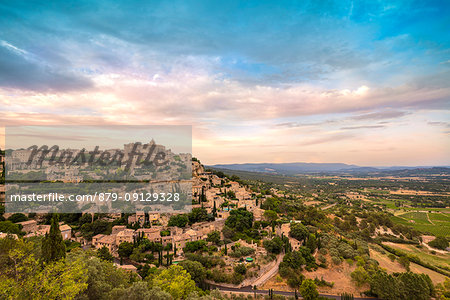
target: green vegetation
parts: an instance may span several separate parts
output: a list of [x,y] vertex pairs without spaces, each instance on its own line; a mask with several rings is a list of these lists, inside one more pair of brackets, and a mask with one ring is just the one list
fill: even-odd
[[52,219],[50,230],[48,234],[46,234],[42,242],[42,258],[44,262],[48,263],[57,261],[65,258],[66,254],[66,247],[62,237],[61,232],[59,228],[59,218],[57,214],[55,214]]
[[[418,248],[414,245],[394,244],[389,244],[389,247],[396,249],[408,255],[418,257],[422,261],[429,264],[440,268],[446,270],[446,269],[450,270],[450,253],[444,254],[432,254],[429,250],[424,247],[422,248]],[[391,253],[394,257],[395,259],[395,255]]]
[[283,250],[283,246],[284,244],[282,238],[278,237],[280,236],[276,236],[271,240],[265,240],[263,243],[265,249],[270,253],[275,254],[279,254]]
[[0,221],[0,232],[5,233],[20,235],[22,234],[21,229],[21,228],[19,225],[19,224],[12,223],[11,221]]
[[[445,282],[434,289],[428,276],[407,272],[416,269],[414,263],[444,275],[450,276],[449,256],[430,250],[420,242],[422,233],[431,233],[438,237],[428,245],[443,250],[448,246],[449,215],[441,213],[449,203],[444,195],[449,189],[448,184],[439,177],[428,177],[434,181],[386,180],[365,175],[363,179],[314,174],[291,177],[262,174],[252,178],[247,174],[240,178],[235,176],[218,172],[223,181],[216,184],[226,203],[220,205],[231,209],[222,231],[223,241],[219,231],[209,232],[206,239],[187,242],[180,260],[181,251],[169,243],[152,242],[140,235],[131,243],[126,242],[119,244],[118,253],[122,261],[137,266],[139,275],[125,272],[112,265],[113,257],[106,246],[95,251],[81,249],[79,243],[62,240],[56,215],[49,214],[43,217],[42,223],[51,224],[50,233],[44,238],[22,238],[21,226],[15,223],[28,219],[25,215],[15,214],[5,220],[3,216],[4,210],[0,211],[0,231],[17,234],[20,240],[5,238],[0,241],[0,286],[11,299],[36,298],[67,299],[214,299],[208,295],[208,282],[238,284],[256,275],[261,268],[280,254],[285,254],[279,268],[279,274],[290,287],[298,291],[306,299],[318,299],[317,286],[333,287],[334,283],[321,278],[305,279],[305,273],[322,268],[338,268],[354,266],[351,278],[355,285],[366,290],[366,295],[389,299],[406,299],[414,294],[417,300],[449,295],[450,283]],[[87,240],[98,234],[110,234],[113,225],[125,225],[129,228],[139,229],[139,224],[127,224],[127,213],[114,221],[103,214],[60,214],[60,219],[71,226]],[[229,180],[237,181],[252,190],[250,197],[256,200],[256,205],[264,210],[261,220],[256,221],[253,214],[234,199],[237,195],[229,189]],[[214,220],[217,206],[209,215],[204,206],[194,208],[191,213],[170,216],[169,226],[185,228],[195,223]],[[392,261],[403,266],[406,272],[389,274],[379,267],[379,263],[370,257],[369,248],[382,250]],[[431,193],[403,194],[390,192],[401,189],[423,190]],[[303,243],[295,252],[290,243],[294,239]],[[290,224],[289,237],[279,233],[282,228]],[[253,245],[267,249],[268,255],[261,255],[261,249],[255,250]],[[251,247],[242,246],[239,239],[254,243]],[[171,232],[164,227],[160,236],[168,236]],[[205,193],[194,196],[206,201]],[[171,264],[173,257],[177,258],[176,266]],[[272,289],[269,297],[277,297]],[[342,295],[343,299],[350,299],[351,295]],[[68,282],[59,282],[58,275]],[[32,288],[40,282],[43,286]],[[20,281],[29,280],[30,284]]]
[[221,240],[220,237],[220,232],[218,231],[213,231],[209,233],[208,233],[207,237],[207,241],[217,245],[219,245]]
[[428,275],[422,274],[417,274],[409,272],[405,273],[399,273],[389,274],[378,269],[371,277],[369,281],[371,286],[371,292],[383,299],[411,299],[411,295],[414,295],[414,299],[425,300],[435,295],[434,287]]
[[169,221],[168,226],[174,226],[182,228],[186,226],[189,222],[189,219],[187,215],[183,214],[178,214],[180,215],[175,215],[171,216]]
[[440,236],[436,238],[428,243],[429,246],[439,249],[444,250],[449,247],[449,241],[444,237]]
[[255,249],[249,247],[239,246],[240,247],[235,247],[235,249],[229,254],[231,257],[238,258],[251,255],[255,253]]
[[184,269],[181,266],[173,265],[167,269],[163,270],[160,274],[154,277],[151,282],[151,285],[158,287],[167,292],[175,299],[185,299],[192,293],[198,289],[195,285],[195,282],[191,278],[190,274]]
[[316,285],[313,280],[309,279],[307,279],[303,281],[299,288],[299,291],[304,300],[314,300],[318,299],[319,293],[318,293]]
[[201,282],[204,278],[205,271],[201,264],[196,262],[183,262],[184,268],[180,266],[171,266],[167,269],[160,270],[156,269],[152,270],[148,269],[144,277],[146,281],[141,281],[137,275],[118,269],[107,259],[103,259],[105,251],[101,249],[97,252],[98,258],[94,253],[77,248],[68,253],[66,257],[55,261],[51,260],[47,263],[40,263],[45,260],[44,254],[39,246],[43,242],[42,238],[19,240],[4,237],[0,242],[0,289],[4,298],[9,299],[137,299],[159,299],[164,300],[169,298],[178,299],[184,299],[191,298],[190,295],[200,295],[204,293],[196,286],[196,282]]
[[305,239],[309,237],[309,232],[308,230],[303,224],[299,223],[294,223],[290,225],[290,230],[289,234],[292,238],[293,237],[299,241],[302,241],[307,240]]
[[8,219],[8,221],[15,223],[26,221],[28,220],[28,217],[21,213],[13,213]]
[[450,276],[450,272],[447,268],[443,268],[439,266],[434,265],[420,259],[420,257],[414,255],[408,254],[400,250],[396,249],[384,244],[380,244],[381,247],[387,251],[399,257],[407,257],[410,262],[413,262],[424,267],[442,274],[446,276]]
[[260,240],[260,235],[259,231],[253,228],[253,213],[249,212],[244,208],[238,208],[230,212],[230,216],[226,220],[225,225],[222,231],[225,238],[230,239],[236,241],[240,239],[249,241],[254,240]]
[[103,247],[97,250],[97,255],[99,258],[103,260],[112,262],[114,259],[113,257],[106,246],[103,246]]
[[197,240],[199,241],[195,241],[187,242],[184,249],[183,247],[183,251],[185,252],[190,252],[205,251],[206,249],[206,241],[202,240]]

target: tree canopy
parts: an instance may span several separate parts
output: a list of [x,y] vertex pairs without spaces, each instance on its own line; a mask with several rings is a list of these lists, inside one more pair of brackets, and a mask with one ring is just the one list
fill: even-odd
[[59,228],[59,218],[57,214],[54,214],[51,221],[51,225],[49,233],[45,235],[44,239],[42,243],[42,258],[44,262],[50,262],[59,260],[66,257],[66,247],[62,237],[61,232]]
[[176,265],[171,265],[169,268],[164,270],[152,280],[152,285],[160,287],[163,290],[169,293],[173,298],[178,299],[185,299],[193,292],[197,290],[195,283],[191,278],[191,276],[183,267]]

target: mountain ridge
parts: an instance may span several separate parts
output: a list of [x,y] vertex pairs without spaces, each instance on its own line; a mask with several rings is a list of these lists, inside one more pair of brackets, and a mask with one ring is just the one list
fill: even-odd
[[207,165],[207,167],[234,170],[254,172],[272,173],[290,175],[305,173],[328,172],[372,172],[395,171],[405,170],[424,169],[442,169],[447,172],[448,166],[396,166],[382,167],[360,166],[351,164],[339,163],[312,163],[296,162],[294,163],[253,163],[231,164],[223,164]]

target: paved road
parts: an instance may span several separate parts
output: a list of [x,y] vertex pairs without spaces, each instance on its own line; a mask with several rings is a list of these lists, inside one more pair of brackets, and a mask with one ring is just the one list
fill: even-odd
[[[251,293],[264,294],[268,295],[268,290],[253,290],[251,286],[246,286],[241,288],[237,288],[225,287],[219,285],[215,285],[211,284],[210,287],[212,289],[216,289],[216,288],[222,291],[247,293]],[[275,291],[274,289],[273,293],[285,296],[294,296],[295,294],[294,292],[280,291]],[[340,296],[334,295],[319,294],[321,295],[319,296],[325,297],[331,299],[335,299],[340,300]],[[379,300],[376,298],[360,298],[356,297],[353,299],[358,300],[365,300],[369,299],[374,300]],[[299,298],[301,299],[300,295]]]
[[259,286],[263,284],[277,273],[278,271],[279,266],[282,260],[283,260],[284,254],[280,254],[277,258],[276,264],[269,270],[252,283],[251,286],[255,286],[253,285]]

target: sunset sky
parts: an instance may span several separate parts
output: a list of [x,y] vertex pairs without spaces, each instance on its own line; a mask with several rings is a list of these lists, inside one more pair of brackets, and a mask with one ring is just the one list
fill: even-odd
[[408,165],[450,165],[450,5],[448,1],[344,1],[283,1],[282,5],[274,1],[122,1],[61,1],[57,4],[46,1],[41,5],[24,1],[3,1],[0,6],[0,125],[104,125],[108,124],[139,125],[193,125],[193,153],[205,164],[257,162],[337,162],[369,166]]

